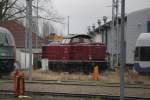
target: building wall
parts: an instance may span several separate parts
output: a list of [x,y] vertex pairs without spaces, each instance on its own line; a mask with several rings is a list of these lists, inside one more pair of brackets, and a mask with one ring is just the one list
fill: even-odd
[[[125,24],[125,31],[126,47],[126,64],[133,64],[134,62],[134,52],[136,41],[140,33],[147,32],[148,32],[147,26],[149,20],[149,25],[150,23],[150,8],[148,8],[146,9],[141,10],[128,14],[127,17],[127,22]],[[108,38],[107,43],[107,47],[108,53],[113,54],[114,54],[115,57],[115,53],[116,54],[120,52],[120,44],[121,30],[121,26],[119,23],[119,37],[118,35],[119,39],[119,43],[118,45],[119,49],[117,51],[116,47],[117,43],[116,45],[116,25],[113,31],[114,32],[112,35],[112,28],[110,25],[110,29],[107,30],[107,34]],[[116,60],[114,56],[114,58],[114,63]],[[149,31],[150,29],[150,25],[149,26]]]
[[[113,55],[113,61],[114,67],[117,63],[117,56],[120,56],[120,44],[121,38],[120,40],[121,34],[121,27],[122,26],[118,25],[118,38],[117,35],[116,30],[116,26],[114,26],[114,30],[113,31],[111,27],[108,31],[107,29],[107,34],[108,38],[107,39],[107,52],[111,55]],[[127,26],[125,22],[125,32],[127,30]]]
[[95,36],[93,36],[93,38],[94,42],[98,42],[99,43],[100,42],[101,44],[102,40],[102,35],[98,33],[97,32]]
[[126,62],[130,64],[133,64],[134,62],[134,52],[136,41],[140,33],[147,32],[147,21],[150,20],[150,8],[146,9],[145,9],[138,11],[128,14],[127,19],[127,23],[126,38]]
[[[18,66],[22,69],[26,69],[29,68],[29,53],[27,52],[25,53],[22,48],[17,48],[16,51],[16,60],[19,64],[21,66]],[[33,53],[32,55],[32,66],[33,64]]]

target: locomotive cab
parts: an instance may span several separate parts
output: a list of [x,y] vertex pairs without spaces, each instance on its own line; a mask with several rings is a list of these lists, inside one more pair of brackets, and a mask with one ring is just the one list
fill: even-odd
[[6,29],[2,27],[0,27],[0,73],[3,74],[8,74],[14,70],[15,53],[15,44],[14,39],[11,33],[11,32]]
[[92,43],[92,40],[90,36],[88,35],[84,35],[80,34],[82,35],[73,35],[65,37],[63,41],[62,40],[62,44],[70,44],[83,43]]

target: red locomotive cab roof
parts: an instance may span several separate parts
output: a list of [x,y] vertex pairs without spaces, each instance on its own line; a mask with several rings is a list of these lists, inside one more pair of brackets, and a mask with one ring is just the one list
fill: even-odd
[[84,34],[72,35],[73,34],[66,36],[62,42],[62,44],[72,44],[81,43],[79,44],[83,43],[85,44],[88,43],[92,43],[92,38],[88,35]]
[[99,43],[97,43],[93,42],[92,37],[88,35],[84,34],[76,34],[78,35],[72,34],[68,34],[70,35],[65,36],[62,42],[52,42],[49,44],[45,46],[57,45],[55,46],[64,45],[103,45],[105,44]]

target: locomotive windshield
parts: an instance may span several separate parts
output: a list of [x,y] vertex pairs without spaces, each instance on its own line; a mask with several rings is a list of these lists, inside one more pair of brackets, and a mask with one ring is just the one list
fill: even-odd
[[74,43],[91,43],[91,40],[88,38],[78,37],[80,38],[73,38],[71,42]]
[[67,39],[63,39],[62,44],[69,44],[71,39],[65,38]]
[[148,46],[144,46],[146,47],[136,47],[135,54],[135,60],[138,61],[150,61],[150,47]]
[[62,42],[62,44],[77,43],[91,43],[92,41],[91,37],[87,35],[75,35],[73,36],[69,36],[65,38],[64,39]]
[[0,33],[0,44],[1,46],[6,45],[4,46],[9,45],[8,40],[9,36],[8,38],[7,33]]

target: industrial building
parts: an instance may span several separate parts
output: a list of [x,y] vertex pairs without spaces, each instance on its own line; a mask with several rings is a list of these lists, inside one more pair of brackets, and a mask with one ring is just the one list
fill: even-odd
[[[126,47],[126,64],[132,65],[134,62],[134,53],[135,49],[136,41],[140,33],[145,33],[150,32],[150,8],[146,8],[146,9],[139,10],[128,14],[127,15],[125,19],[125,29]],[[110,55],[112,54],[113,55],[113,59],[114,65],[114,67],[117,61],[117,55],[119,56],[120,41],[121,29],[120,24],[121,26],[121,20],[119,17],[117,21],[115,17],[114,23],[114,27],[112,27],[112,21],[109,21],[99,27],[98,27],[93,30],[87,33],[94,37],[92,38],[96,41],[94,42],[102,42],[106,44],[107,46],[107,50]],[[116,27],[118,26],[118,28]],[[118,22],[118,25],[117,24]]]

